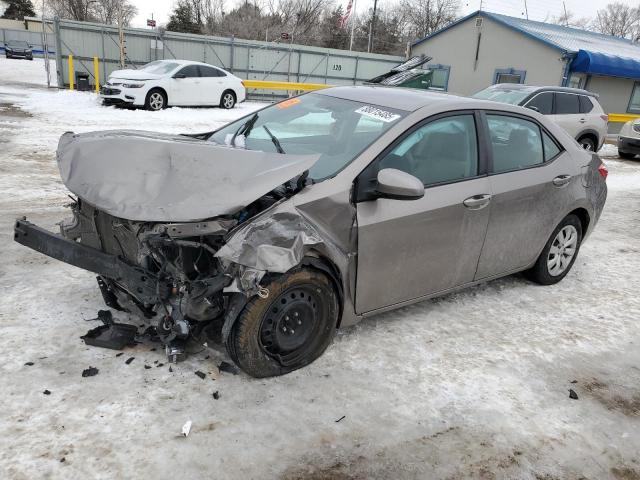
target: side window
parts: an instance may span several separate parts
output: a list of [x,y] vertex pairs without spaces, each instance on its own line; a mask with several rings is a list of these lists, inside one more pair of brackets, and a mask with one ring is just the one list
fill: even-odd
[[579,99],[579,95],[560,93],[555,93],[555,114],[577,114],[580,112]]
[[541,114],[548,115],[552,113],[553,103],[553,92],[545,92],[537,95],[528,102],[527,101],[526,107],[535,107],[531,109],[533,109]]
[[183,74],[187,78],[199,77],[200,76],[198,68],[198,65],[188,65],[177,72],[177,74]]
[[476,128],[473,115],[466,114],[448,117],[433,121],[415,130],[406,137],[388,154],[380,161],[379,168],[394,168],[405,171],[419,178],[426,185],[455,181],[476,176],[478,172],[478,157]]
[[226,74],[220,70],[213,67],[209,67],[200,65],[202,66],[199,66],[200,70],[200,75],[203,77],[222,77],[226,76]]
[[521,169],[543,163],[544,159],[543,149],[540,129],[536,123],[519,118],[507,116],[490,114],[486,116],[491,139],[491,144],[493,156],[493,172],[498,173]]
[[593,108],[593,104],[590,99],[586,96],[585,95],[581,95],[579,96],[580,108],[580,113],[587,113],[591,112]]
[[632,91],[631,96],[627,110],[629,112],[640,113],[640,83],[636,82],[633,87]]
[[552,159],[560,153],[560,149],[550,136],[543,131],[542,134],[543,138],[544,154],[544,158],[546,162]]

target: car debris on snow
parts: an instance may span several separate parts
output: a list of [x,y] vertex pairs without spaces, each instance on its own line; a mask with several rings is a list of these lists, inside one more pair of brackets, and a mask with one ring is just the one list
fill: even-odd
[[144,367],[146,369],[151,369],[152,367],[148,365],[145,364]]
[[192,422],[193,421],[189,420],[183,425],[182,430],[182,434],[185,438],[186,437],[189,435],[191,429],[192,423]]
[[577,394],[573,389],[569,389],[569,398],[572,399],[576,400],[578,399],[578,395]]
[[82,377],[89,377],[97,375],[99,373],[99,369],[91,366],[88,368],[83,370],[82,375]]
[[129,365],[135,358],[136,357],[132,357],[128,358],[125,362],[125,364]]
[[50,390],[46,389],[43,392],[44,395],[50,395],[52,392]]
[[224,372],[234,374],[232,375],[237,375],[239,372],[238,368],[227,362],[223,361],[219,364],[218,368],[220,372]]
[[23,365],[26,366],[33,366],[34,364],[35,363],[30,361],[28,362],[27,362]]
[[344,414],[343,416],[336,420],[335,419],[335,423],[339,423],[340,422],[345,418],[347,417]]
[[220,398],[219,391],[214,391],[212,395],[215,400],[218,400]]
[[88,331],[85,335],[81,337],[87,345],[117,350],[121,350],[130,345],[135,345],[135,337],[137,333],[137,327],[133,325],[118,323],[114,322],[110,311],[100,310],[98,313],[98,319],[102,321],[103,325],[99,326]]
[[206,378],[206,374],[204,372],[200,371],[196,371],[195,374],[196,375],[200,378],[204,380]]

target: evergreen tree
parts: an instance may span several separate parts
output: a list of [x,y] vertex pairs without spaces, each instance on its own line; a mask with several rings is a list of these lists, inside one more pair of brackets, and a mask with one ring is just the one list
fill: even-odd
[[7,19],[22,20],[26,17],[34,17],[35,13],[33,4],[31,0],[4,0],[8,5],[8,6],[1,18]]
[[198,22],[197,16],[190,1],[180,0],[176,5],[172,13],[171,13],[169,21],[166,27],[167,30],[175,32],[190,33],[201,33],[202,31],[203,25]]

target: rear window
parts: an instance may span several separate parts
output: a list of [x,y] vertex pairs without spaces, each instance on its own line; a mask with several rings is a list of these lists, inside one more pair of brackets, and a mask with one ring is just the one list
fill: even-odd
[[556,102],[555,113],[558,114],[576,114],[580,113],[579,96],[574,94],[557,93],[555,98]]
[[582,95],[578,98],[580,98],[580,113],[588,113],[592,111],[594,106],[590,99],[586,96]]

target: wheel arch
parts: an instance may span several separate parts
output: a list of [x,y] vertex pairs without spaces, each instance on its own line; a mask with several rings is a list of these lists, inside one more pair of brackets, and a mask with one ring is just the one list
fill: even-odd
[[586,137],[591,138],[594,142],[595,148],[597,149],[599,145],[600,138],[598,132],[592,129],[586,129],[582,131],[575,137],[576,141],[578,141],[582,138]]
[[589,213],[586,209],[582,207],[578,207],[571,211],[567,216],[572,214],[578,217],[581,223],[582,231],[582,236],[584,237],[588,230],[590,223],[591,219]]
[[167,107],[169,103],[169,98],[167,90],[161,86],[155,86],[150,88],[147,92],[145,96],[145,101],[151,93],[157,90],[161,92],[164,95],[166,103]]
[[238,97],[237,92],[232,88],[225,88],[222,93],[221,96],[221,100],[225,93],[230,92],[234,97],[236,103],[237,103]]
[[329,277],[337,294],[339,303],[338,308],[338,318],[336,328],[340,327],[345,302],[344,293],[344,286],[341,279],[340,271],[336,265],[328,258],[315,251],[310,251],[303,259],[300,265],[313,268],[323,272]]

